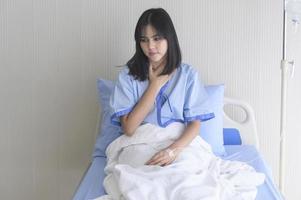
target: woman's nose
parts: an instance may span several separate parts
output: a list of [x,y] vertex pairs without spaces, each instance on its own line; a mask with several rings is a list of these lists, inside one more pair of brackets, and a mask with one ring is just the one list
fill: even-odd
[[148,48],[150,49],[154,49],[155,48],[155,44],[154,41],[150,40],[148,44]]

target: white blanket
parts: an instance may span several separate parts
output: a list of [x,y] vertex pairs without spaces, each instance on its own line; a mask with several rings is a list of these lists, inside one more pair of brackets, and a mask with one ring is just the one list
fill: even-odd
[[184,129],[184,125],[180,123],[173,123],[164,129],[151,124],[147,124],[140,126],[132,137],[128,137],[124,135],[120,137],[110,144],[106,152],[108,160],[105,170],[106,176],[103,184],[108,195],[97,198],[97,200],[203,200],[254,200],[257,193],[256,187],[264,182],[264,174],[258,173],[250,166],[241,162],[223,160],[213,154],[209,145],[199,136],[194,139],[189,146],[184,149],[173,163],[164,167],[152,165],[144,165],[156,152],[168,146],[181,135]]

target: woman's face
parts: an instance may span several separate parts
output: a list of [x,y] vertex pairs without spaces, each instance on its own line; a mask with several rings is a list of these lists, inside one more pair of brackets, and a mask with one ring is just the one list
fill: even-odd
[[145,55],[147,56],[150,63],[156,66],[166,60],[166,55],[168,47],[168,44],[166,39],[162,36],[158,35],[156,30],[150,25],[147,25],[144,30],[140,39],[140,45]]

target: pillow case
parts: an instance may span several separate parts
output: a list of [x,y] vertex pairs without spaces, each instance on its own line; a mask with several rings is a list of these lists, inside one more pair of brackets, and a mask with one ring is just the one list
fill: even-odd
[[226,152],[224,147],[223,132],[223,111],[224,89],[224,85],[222,84],[220,85],[209,85],[205,86],[205,88],[208,94],[208,100],[211,108],[215,115],[213,119],[202,122],[201,121],[200,135],[203,139],[211,145],[214,154],[218,156],[222,156],[226,155]]
[[102,108],[100,117],[101,116],[99,120],[98,133],[95,146],[94,148],[93,157],[106,157],[106,156],[105,152],[108,145],[114,140],[122,134],[122,131],[120,127],[111,124],[110,117],[110,112],[109,105],[110,97],[115,85],[113,81],[106,80],[102,79],[98,79],[97,82],[98,98],[100,107]]
[[[110,96],[114,88],[115,83],[113,81],[102,79],[98,79],[97,82],[98,97],[99,103],[102,109],[101,114],[101,118],[99,122],[99,131],[93,153],[93,157],[106,157],[105,152],[108,145],[114,140],[122,134],[122,129],[118,126],[112,125],[110,120],[109,105]],[[201,123],[200,133],[202,138],[210,144],[214,153],[219,156],[225,155],[225,150],[223,144],[223,103],[224,89],[224,85],[213,85],[211,86],[205,86],[205,88],[208,93],[210,105],[212,105],[212,109],[215,115],[215,118]]]

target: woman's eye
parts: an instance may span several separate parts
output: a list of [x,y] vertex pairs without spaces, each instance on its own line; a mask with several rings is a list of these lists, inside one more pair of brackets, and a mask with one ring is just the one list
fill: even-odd
[[156,36],[155,38],[154,36],[154,41],[158,41],[162,39],[162,37],[160,36]]
[[147,42],[147,39],[145,38],[140,38],[140,42]]

